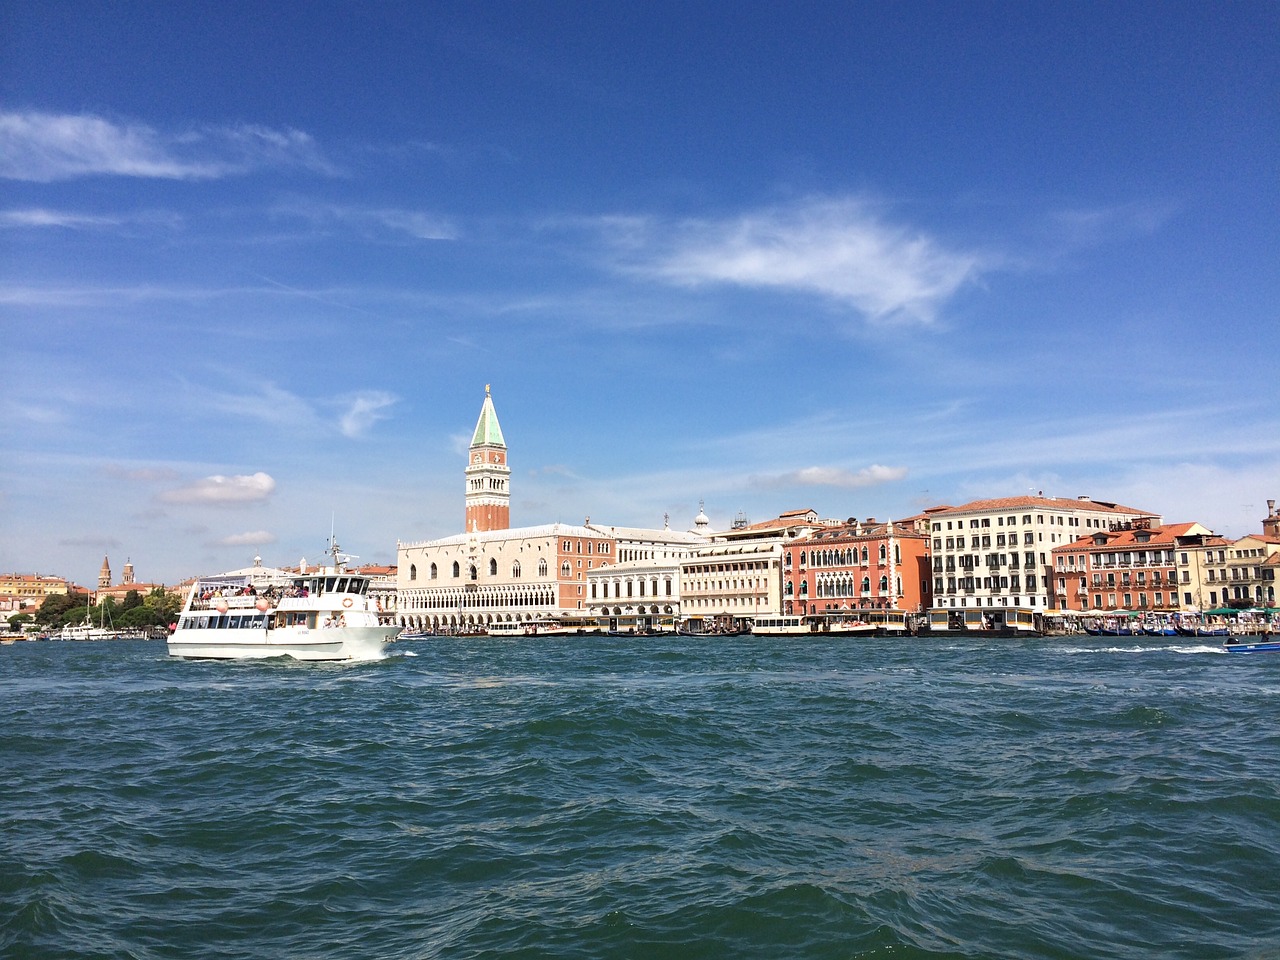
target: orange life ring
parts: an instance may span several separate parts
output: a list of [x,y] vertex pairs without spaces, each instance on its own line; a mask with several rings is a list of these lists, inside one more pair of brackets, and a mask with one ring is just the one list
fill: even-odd
[[352,598],[348,597],[343,600],[343,606],[346,608],[350,608],[353,604]]

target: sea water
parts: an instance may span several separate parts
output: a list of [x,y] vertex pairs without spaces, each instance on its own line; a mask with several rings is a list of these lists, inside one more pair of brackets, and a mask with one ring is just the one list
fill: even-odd
[[354,665],[172,661],[158,642],[22,643],[0,648],[0,954],[2,958],[688,958],[1267,957],[1280,955],[1280,655],[1233,655],[1200,641],[1170,639],[914,640],[764,640],[749,638],[429,640],[397,644],[385,660]]

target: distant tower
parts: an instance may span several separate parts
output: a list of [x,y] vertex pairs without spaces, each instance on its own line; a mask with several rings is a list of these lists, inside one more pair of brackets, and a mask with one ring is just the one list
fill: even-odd
[[131,560],[127,560],[122,572],[122,584],[131,585],[135,583],[135,573]]
[[104,554],[104,559],[99,572],[98,583],[99,590],[111,587],[112,576],[108,561],[108,557]]
[[1280,512],[1277,511],[1276,500],[1272,499],[1267,499],[1268,514],[1267,518],[1262,521],[1264,535],[1274,537],[1280,537]]
[[468,465],[465,471],[466,487],[466,532],[481,532],[510,529],[510,471],[507,461],[507,450],[490,394],[490,386],[486,385],[484,402],[469,450]]

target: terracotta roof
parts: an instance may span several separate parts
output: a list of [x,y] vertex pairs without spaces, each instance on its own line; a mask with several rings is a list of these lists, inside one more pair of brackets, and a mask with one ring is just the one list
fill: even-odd
[[[874,522],[860,524],[861,533],[856,532],[860,526],[846,523],[838,526],[815,531],[796,540],[795,544],[818,543],[816,542],[884,538],[887,534],[888,521]],[[897,537],[928,538],[928,535],[917,531],[911,522],[901,521],[893,521],[893,535]]]
[[[1178,538],[1194,532],[1208,532],[1204,527],[1194,521],[1186,523],[1169,524],[1142,529],[1132,529],[1109,531],[1100,530],[1083,536],[1070,543],[1053,548],[1052,553],[1082,551],[1099,548],[1114,549],[1141,549],[1157,546],[1166,547],[1176,545]],[[1105,543],[1100,544],[1096,543],[1096,537],[1106,537]],[[1149,535],[1145,541],[1139,541],[1138,536],[1144,534]]]
[[1064,510],[1087,509],[1092,511],[1145,517],[1158,515],[1151,512],[1104,501],[1090,499],[1031,496],[1020,496],[977,500],[958,506],[941,506],[928,509],[924,512],[932,517],[947,513],[965,513],[1030,508],[1053,510]]

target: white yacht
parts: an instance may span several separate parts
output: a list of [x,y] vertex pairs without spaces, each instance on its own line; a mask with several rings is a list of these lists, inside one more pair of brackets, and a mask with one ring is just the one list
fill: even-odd
[[399,626],[380,624],[378,604],[369,594],[369,577],[345,570],[345,559],[334,542],[331,549],[333,563],[303,574],[288,574],[259,566],[231,574],[199,579],[192,587],[177,624],[168,641],[169,656],[192,659],[255,659],[286,656],[301,660],[343,661],[377,659],[399,632]]

